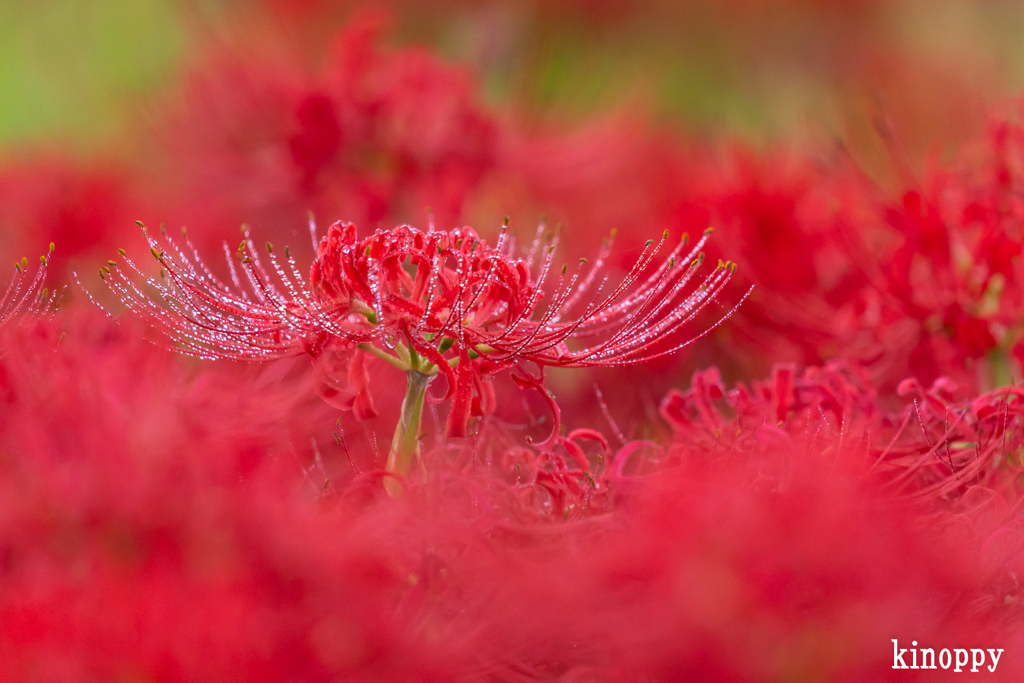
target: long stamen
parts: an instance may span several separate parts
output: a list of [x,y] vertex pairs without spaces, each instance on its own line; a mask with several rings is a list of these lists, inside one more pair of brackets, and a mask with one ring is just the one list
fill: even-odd
[[[105,270],[104,279],[126,307],[152,321],[182,352],[207,358],[263,360],[307,352],[316,356],[326,347],[362,353],[384,346],[395,352],[386,359],[407,371],[407,392],[388,458],[387,471],[408,476],[419,449],[419,432],[427,385],[432,377],[444,373],[449,387],[442,401],[454,395],[459,412],[449,419],[450,435],[463,435],[481,385],[491,374],[532,362],[542,368],[628,365],[675,353],[721,324],[731,311],[701,333],[681,340],[676,336],[712,303],[729,281],[736,266],[727,262],[696,283],[708,232],[691,247],[683,240],[663,256],[669,233],[648,242],[621,279],[613,279],[606,268],[612,241],[607,239],[594,260],[551,276],[560,233],[549,234],[542,223],[526,258],[515,257],[514,240],[503,226],[494,246],[490,246],[470,228],[423,232],[405,225],[358,239],[354,224],[335,223],[321,241],[310,216],[311,241],[318,253],[307,281],[287,248],[283,262],[269,242],[262,257],[247,229],[236,251],[224,246],[231,281],[222,281],[206,266],[184,230],[182,247],[172,238],[145,234],[163,274],[158,280],[126,257],[126,267]],[[25,300],[20,279],[0,302]],[[402,486],[389,478],[388,492],[397,495]],[[543,379],[525,380],[517,375],[532,388],[538,388]]]

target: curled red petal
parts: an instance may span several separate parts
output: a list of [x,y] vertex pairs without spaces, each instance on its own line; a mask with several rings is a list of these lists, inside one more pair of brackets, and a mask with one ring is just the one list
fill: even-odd
[[793,363],[778,363],[773,367],[772,372],[774,387],[773,391],[777,420],[781,422],[785,420],[788,413],[795,403],[794,386],[793,382],[796,369]]
[[552,411],[553,425],[552,431],[548,438],[542,442],[535,444],[528,438],[529,442],[541,451],[549,449],[557,443],[561,425],[561,418],[560,409],[549,390],[544,385],[544,369],[542,365],[538,365],[539,371],[538,377],[534,377],[523,368],[519,366],[518,370],[523,374],[517,375],[514,371],[511,375],[511,379],[522,388],[532,389],[538,392]]
[[447,433],[449,437],[466,437],[468,421],[470,416],[473,381],[473,372],[467,349],[462,347],[459,354],[459,363],[456,369],[456,379],[452,401],[447,423]]
[[472,414],[475,416],[481,416],[493,414],[496,408],[496,397],[491,379],[485,379],[478,373],[474,373],[474,394],[472,402]]
[[597,430],[585,428],[580,428],[569,433],[566,439],[574,443],[581,440],[588,440],[596,442],[601,448],[605,458],[610,459],[612,455],[610,445],[606,437]]

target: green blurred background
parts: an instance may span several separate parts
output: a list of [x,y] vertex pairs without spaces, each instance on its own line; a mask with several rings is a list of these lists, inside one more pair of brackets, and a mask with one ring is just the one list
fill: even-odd
[[[853,124],[871,107],[887,107],[887,98],[898,94],[925,142],[940,128],[950,143],[960,130],[974,126],[984,104],[1014,94],[1024,86],[1024,4],[1006,1],[929,0],[885,2],[840,2],[729,0],[722,2],[576,2],[398,3],[391,8],[396,20],[395,43],[427,43],[451,59],[468,63],[479,71],[487,97],[532,115],[574,120],[630,102],[652,115],[698,133],[729,132],[758,143],[799,136],[818,125],[828,132]],[[285,3],[175,2],[171,0],[4,0],[0,5],[0,143],[3,152],[39,143],[75,152],[109,148],[145,122],[151,108],[187,62],[198,37],[242,30],[249,21],[276,22],[285,37],[305,45],[319,45],[353,10],[353,4],[321,2]]]

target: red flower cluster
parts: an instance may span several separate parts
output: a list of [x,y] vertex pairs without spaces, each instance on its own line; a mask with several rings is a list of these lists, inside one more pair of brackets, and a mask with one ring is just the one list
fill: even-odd
[[[739,240],[738,260],[760,288],[765,305],[740,316],[737,322],[752,334],[772,329],[774,338],[788,340],[789,355],[805,363],[820,363],[833,357],[854,360],[870,371],[877,386],[891,392],[903,378],[912,375],[927,383],[948,374],[971,391],[1003,384],[1020,371],[1010,361],[1017,339],[1020,221],[1014,214],[1012,128],[996,123],[986,151],[965,150],[955,163],[932,170],[925,180],[911,188],[887,192],[870,183],[846,162],[824,170],[791,163],[759,169],[746,164],[740,180],[747,188],[726,197],[718,210],[726,236]],[[786,353],[786,346],[776,344],[777,352]]]
[[945,377],[925,390],[915,378],[902,381],[898,392],[905,402],[898,411],[884,404],[864,372],[843,362],[834,362],[825,367],[807,367],[801,375],[792,364],[777,364],[768,382],[740,383],[727,391],[716,368],[695,373],[689,391],[671,390],[662,401],[660,413],[673,429],[672,454],[701,459],[718,456],[748,460],[767,447],[801,458],[810,457],[834,461],[843,448],[859,455],[857,464],[875,481],[900,496],[930,503],[960,498],[971,486],[996,491],[1012,491],[1023,468],[1013,445],[1024,439],[1021,429],[1021,390],[1008,386],[966,401],[963,390]]
[[[305,473],[298,464],[311,455],[307,436],[321,419],[300,375],[267,365],[257,375],[226,366],[192,372],[180,361],[98,316],[85,314],[69,324],[63,342],[53,328],[22,328],[0,361],[0,485],[6,493],[0,512],[0,675],[9,680],[56,678],[73,682],[133,674],[163,680],[274,680],[300,674],[311,680],[507,679],[598,677],[617,680],[671,680],[681,671],[700,680],[762,680],[799,675],[872,677],[891,666],[890,636],[956,641],[970,639],[1010,649],[1021,641],[993,625],[1013,614],[1016,591],[1005,569],[1021,562],[1002,498],[975,486],[949,516],[925,527],[867,479],[860,443],[819,433],[820,451],[789,450],[781,440],[766,440],[755,450],[684,455],[640,474],[637,449],[611,456],[594,434],[571,434],[564,443],[567,457],[576,459],[581,491],[590,491],[588,515],[577,498],[552,495],[567,475],[560,455],[534,475],[525,465],[506,481],[450,463],[398,501],[381,495],[378,477],[367,475],[339,485],[340,448],[323,448],[321,468]],[[780,368],[771,384],[805,396],[802,382]],[[996,677],[1012,681],[1020,666],[1008,657]],[[843,373],[827,371],[817,385],[838,387]],[[766,402],[795,414],[801,400]]]
[[[317,71],[261,31],[244,57],[205,47],[163,119],[131,195],[148,215],[190,218],[180,239],[143,228],[155,265],[122,256],[99,269],[110,291],[73,287],[57,310],[44,282],[49,254],[33,275],[22,260],[0,306],[0,680],[419,681],[884,680],[903,676],[892,659],[892,642],[1004,649],[994,679],[1019,680],[1024,566],[1024,391],[1016,383],[1023,362],[1024,129],[1010,117],[996,118],[986,139],[920,175],[902,158],[895,127],[882,130],[898,181],[855,161],[859,148],[818,159],[794,151],[750,152],[731,142],[696,142],[629,112],[570,128],[488,113],[471,77],[424,50],[380,47],[380,23],[363,14],[334,40]],[[127,184],[41,163],[0,178],[0,226],[23,224],[6,243],[20,249],[33,231],[54,230],[81,261],[115,234],[128,201]],[[283,244],[309,210],[343,217],[320,236],[310,218],[312,254],[256,244],[248,228],[220,265],[204,259],[217,229],[241,219]],[[506,224],[490,233],[463,226],[464,214],[490,221],[497,207],[566,224],[522,241]],[[757,287],[732,308],[718,300],[736,276]],[[616,227],[594,256],[576,261],[584,246]],[[688,388],[672,360],[689,345]],[[434,207],[424,231],[406,224],[426,205]],[[92,302],[126,306],[126,315],[102,315]]]

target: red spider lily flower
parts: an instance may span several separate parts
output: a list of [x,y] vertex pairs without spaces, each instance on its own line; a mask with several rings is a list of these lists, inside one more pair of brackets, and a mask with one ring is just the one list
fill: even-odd
[[897,467],[900,474],[894,481],[904,490],[913,487],[916,495],[944,499],[958,499],[968,494],[972,488],[982,487],[995,492],[1017,496],[1024,463],[1020,456],[1020,445],[1024,437],[1024,390],[1017,386],[1003,387],[980,395],[965,398],[959,387],[945,378],[939,378],[926,391],[916,379],[907,379],[899,385],[899,393],[909,398],[913,405],[903,411],[900,430],[886,454],[888,463]]
[[[592,265],[584,258],[572,272],[564,265],[559,275],[552,265],[558,238],[541,228],[524,258],[515,256],[515,241],[504,226],[494,247],[489,245],[470,228],[424,232],[406,225],[358,239],[355,224],[337,222],[323,236],[306,285],[288,248],[282,261],[268,242],[269,271],[247,232],[236,253],[242,272],[227,254],[234,288],[220,281],[202,261],[186,236],[184,250],[171,240],[150,239],[152,252],[163,268],[164,282],[143,276],[167,305],[158,304],[113,262],[99,272],[128,308],[149,318],[185,352],[209,358],[263,360],[306,352],[315,357],[357,349],[382,359],[408,374],[407,393],[388,459],[387,471],[407,474],[419,449],[419,432],[427,386],[435,376],[445,375],[448,386],[440,401],[451,399],[447,428],[448,436],[465,436],[470,415],[491,413],[495,399],[489,383],[495,373],[513,367],[513,380],[522,387],[539,391],[554,411],[555,426],[547,447],[558,434],[558,410],[544,384],[544,367],[627,366],[673,353],[695,341],[680,334],[730,280],[735,265],[723,262],[698,284],[690,287],[704,259],[701,250],[712,231],[706,231],[691,249],[684,237],[658,265],[654,260],[669,238],[648,242],[635,265],[615,287],[603,269],[612,245],[608,239]],[[350,365],[349,374],[361,381],[365,374]],[[530,361],[540,369],[535,375],[524,366]],[[129,259],[129,270],[143,274]],[[365,398],[354,401],[367,410]]]
[[727,390],[718,371],[715,367],[694,373],[690,390],[672,390],[662,399],[660,415],[670,425],[673,435],[672,456],[705,458],[716,455],[745,459],[768,448],[781,452],[828,454],[832,457],[845,446],[882,441],[887,433],[886,426],[895,421],[878,403],[876,393],[863,370],[851,363],[835,361],[823,367],[809,367],[799,374],[794,364],[776,363],[768,380],[737,384]]
[[987,136],[962,150],[955,162],[932,170],[922,182],[886,205],[883,218],[898,242],[887,259],[880,260],[877,287],[882,295],[881,328],[906,329],[904,348],[895,352],[907,358],[904,371],[927,383],[945,374],[976,390],[1009,384],[1015,373],[1009,358],[1019,355],[1016,347],[1024,335],[1020,326],[1024,303],[1020,286],[1024,279],[1021,263],[1022,215],[1019,194],[1024,178],[1021,156],[1024,145],[1024,128],[1002,114],[994,120]]
[[[760,289],[765,305],[751,307],[734,322],[762,347],[768,342],[767,358],[797,358],[814,365],[831,358],[854,360],[869,368],[877,388],[893,392],[901,380],[911,375],[926,383],[948,375],[972,390],[1010,383],[1010,359],[1022,334],[1019,323],[1024,306],[1020,295],[1022,230],[1018,195],[1022,181],[1021,152],[1023,137],[1020,127],[999,121],[979,149],[964,149],[955,163],[937,166],[918,182],[908,169],[897,192],[879,186],[854,166],[845,162],[818,168],[803,160],[787,166],[772,159],[762,163],[740,156],[737,177],[725,179],[715,216],[737,251],[737,258]],[[893,164],[902,168],[900,152],[892,150]]]
[[748,329],[748,337],[754,339],[764,363],[793,358],[809,364],[819,364],[830,355],[824,349],[847,341],[846,318],[837,312],[864,287],[866,279],[858,267],[863,253],[871,251],[860,245],[868,238],[848,228],[850,196],[859,187],[842,167],[830,166],[826,171],[810,160],[777,151],[760,157],[738,149],[720,174],[719,186],[709,194],[715,217],[735,249],[745,277],[756,283],[763,305],[747,308],[737,319],[738,329]]
[[[40,264],[34,276],[30,279],[28,273],[28,261],[25,257],[19,262],[15,264],[16,274],[0,297],[0,329],[5,326],[22,313],[43,313],[53,304],[53,297],[47,288],[43,286],[48,263],[50,259],[48,254],[40,257]],[[54,243],[50,244],[50,255],[54,249]]]
[[[941,506],[965,496],[974,486],[1016,495],[1018,478],[1024,470],[1019,450],[1024,440],[1024,390],[1014,385],[969,398],[950,378],[939,378],[927,390],[913,377],[900,383],[897,393],[905,398],[903,408],[896,409],[880,399],[865,370],[847,361],[834,361],[823,367],[807,367],[799,374],[794,364],[776,364],[768,380],[726,388],[716,367],[694,374],[689,390],[670,390],[661,403],[660,414],[672,429],[672,444],[666,457],[670,460],[714,460],[716,456],[747,461],[768,448],[792,458],[810,453],[833,460],[845,449],[857,456],[850,462],[874,483],[897,497]],[[766,468],[762,478],[770,484],[779,484],[777,473]]]

